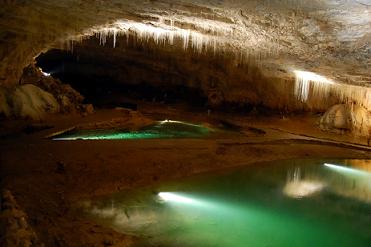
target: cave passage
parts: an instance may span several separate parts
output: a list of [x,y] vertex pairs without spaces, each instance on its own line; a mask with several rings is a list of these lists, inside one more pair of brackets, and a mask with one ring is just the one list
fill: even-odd
[[207,103],[207,95],[200,90],[199,82],[191,86],[189,82],[201,72],[191,73],[192,66],[197,68],[198,72],[206,61],[200,61],[183,51],[166,50],[151,43],[139,43],[132,37],[129,42],[125,37],[117,37],[117,42],[114,49],[108,42],[104,45],[99,44],[99,39],[94,36],[77,45],[71,50],[52,49],[36,58],[37,65],[46,73],[70,85],[84,96],[86,103],[91,103],[98,107],[105,108],[123,107],[137,110],[136,101],[158,102],[167,104],[186,103],[193,107],[205,107]]
[[0,209],[0,247],[134,246],[219,247],[371,247],[371,0],[338,1],[330,0],[94,0],[0,0]]

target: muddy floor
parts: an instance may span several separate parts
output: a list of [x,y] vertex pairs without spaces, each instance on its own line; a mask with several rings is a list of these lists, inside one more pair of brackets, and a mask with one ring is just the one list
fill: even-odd
[[79,115],[59,116],[52,116],[44,124],[51,128],[29,131],[25,131],[26,122],[2,122],[3,133],[0,143],[1,181],[2,189],[10,191],[19,206],[27,216],[27,222],[45,246],[134,246],[138,237],[124,235],[90,221],[77,214],[72,205],[77,201],[84,199],[148,185],[171,179],[240,166],[252,165],[256,162],[295,158],[348,158],[371,159],[371,149],[365,145],[366,140],[357,139],[349,135],[341,135],[322,132],[316,125],[317,117],[312,115],[308,116],[286,116],[262,117],[190,111],[161,106],[143,106],[139,109],[145,116],[159,120],[170,119],[201,123],[218,124],[225,121],[237,130],[234,134],[202,139],[173,139],[74,141],[53,141],[43,137],[78,124],[109,120],[122,115],[121,110],[99,110],[94,114],[84,117]]

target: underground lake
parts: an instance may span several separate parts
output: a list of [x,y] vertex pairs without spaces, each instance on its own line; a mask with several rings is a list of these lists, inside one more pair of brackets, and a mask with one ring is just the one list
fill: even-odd
[[100,129],[78,130],[74,129],[66,131],[56,135],[52,135],[51,138],[56,141],[77,140],[103,140],[148,139],[156,139],[179,138],[197,138],[206,137],[215,131],[211,127],[205,126],[201,124],[197,124],[179,121],[169,120],[163,120],[136,130],[114,129]]
[[359,166],[360,160],[326,160],[300,159],[260,163],[246,167],[231,169],[210,174],[201,174],[190,178],[159,184],[151,187],[133,191],[124,191],[107,196],[86,200],[78,203],[76,211],[81,212],[88,218],[122,233],[135,235],[144,239],[140,246],[229,246],[233,247],[258,246],[366,246],[371,242],[371,176],[369,162],[364,166]]

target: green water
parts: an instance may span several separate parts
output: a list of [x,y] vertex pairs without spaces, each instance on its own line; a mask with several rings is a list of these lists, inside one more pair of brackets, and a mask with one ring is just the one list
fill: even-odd
[[154,139],[177,138],[199,138],[207,136],[212,132],[212,129],[204,126],[195,124],[177,121],[162,121],[155,124],[148,126],[136,131],[132,131],[111,129],[89,130],[75,130],[69,131],[57,136],[53,137],[53,140],[107,140],[130,139]]
[[[356,173],[324,166],[324,162],[346,166],[346,161],[291,160],[278,162],[258,164],[259,165],[211,175],[204,175],[137,191],[127,191],[96,200],[84,203],[86,216],[100,223],[113,228],[120,232],[143,236],[143,241],[139,246],[233,246],[239,247],[252,246],[350,246],[370,246],[371,240],[371,176],[368,172]],[[164,198],[158,195],[161,190],[176,198]]]

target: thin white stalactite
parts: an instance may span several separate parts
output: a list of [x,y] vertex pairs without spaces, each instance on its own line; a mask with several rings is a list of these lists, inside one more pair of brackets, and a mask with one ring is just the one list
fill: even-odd
[[[226,23],[214,20],[207,20],[184,16],[175,16],[167,17],[152,15],[153,19],[157,19],[157,21],[138,22],[125,19],[117,21],[113,23],[94,27],[83,31],[81,35],[76,36],[72,36],[68,39],[80,40],[94,35],[98,38],[101,45],[105,45],[108,38],[113,36],[113,47],[116,47],[117,40],[117,36],[134,36],[140,41],[149,42],[152,40],[158,45],[168,45],[173,46],[176,42],[183,43],[183,50],[192,49],[200,54],[208,50],[215,55],[219,50],[221,53],[228,52],[228,54],[235,54],[236,61],[238,59],[243,63],[256,62],[256,66],[261,66],[260,60],[267,57],[278,55],[278,48],[264,47],[269,50],[263,52],[258,48],[265,42],[261,38],[257,37],[255,33],[249,33],[251,45],[247,50],[245,46],[245,41],[230,42],[230,38],[235,33],[246,32],[246,29],[237,29],[235,23]],[[179,23],[184,23],[188,24],[193,28],[181,28]],[[239,58],[239,54],[234,51],[243,50],[243,55]]]
[[310,86],[309,82],[310,82],[308,79],[304,78],[296,77],[295,86],[295,93],[298,99],[303,102],[307,101],[309,94],[309,86]]
[[216,35],[221,31],[216,27],[209,27],[208,29],[204,26],[204,30],[209,30],[211,34],[204,34],[194,30],[186,29],[182,29],[175,26],[175,20],[171,19],[169,21],[170,25],[165,25],[163,20],[157,23],[144,23],[125,20],[118,21],[112,24],[103,26],[95,27],[85,31],[82,35],[70,37],[69,40],[74,40],[80,42],[86,37],[95,35],[99,40],[100,45],[106,45],[108,38],[112,36],[113,40],[113,47],[116,47],[118,35],[135,35],[138,40],[149,42],[148,41],[153,40],[158,45],[174,45],[176,39],[183,42],[183,49],[186,50],[191,48],[200,53],[207,49],[213,50],[215,54],[217,49],[223,49],[223,48],[227,42],[222,39],[217,38]]
[[[136,40],[148,42],[152,41],[159,45],[167,45],[172,46],[178,41],[182,45],[184,50],[192,49],[199,53],[209,50],[215,53],[226,51],[234,53],[239,63],[254,63],[257,67],[262,66],[262,62],[266,57],[278,55],[278,50],[274,47],[267,47],[268,51],[261,51],[254,48],[246,49],[242,49],[243,45],[232,46],[225,36],[226,33],[233,33],[227,26],[217,26],[219,22],[214,22],[198,23],[198,29],[185,29],[177,27],[179,20],[175,17],[170,19],[160,18],[158,22],[151,22],[145,23],[126,20],[121,20],[111,24],[92,28],[88,30],[81,35],[69,39],[81,42],[88,37],[95,35],[98,38],[101,45],[106,45],[108,37],[113,37],[113,47],[115,48],[117,44],[117,35],[126,36],[126,41],[128,44],[131,36],[135,36]],[[369,88],[359,87],[342,84],[336,84],[332,81],[325,78],[314,73],[303,71],[294,71],[296,77],[295,81],[294,94],[299,101],[305,103],[310,103],[321,98],[323,102],[315,102],[315,105],[326,105],[327,97],[336,98],[340,103],[353,102],[364,106],[368,109],[371,109],[371,93]],[[73,44],[70,43],[68,48],[73,49]],[[258,44],[260,40],[254,40]],[[196,30],[203,30],[201,32]]]
[[117,47],[116,46],[117,31],[118,30],[114,30],[113,35],[113,48]]
[[[337,99],[337,103],[344,103],[357,104],[362,106],[367,109],[371,109],[371,89],[363,87],[351,85],[335,83],[332,81],[326,78],[310,72],[298,71],[294,71],[296,77],[295,84],[294,92],[298,100],[304,103],[311,104],[316,104],[318,105],[326,103],[326,99],[333,98]],[[314,102],[319,100],[321,102]]]

